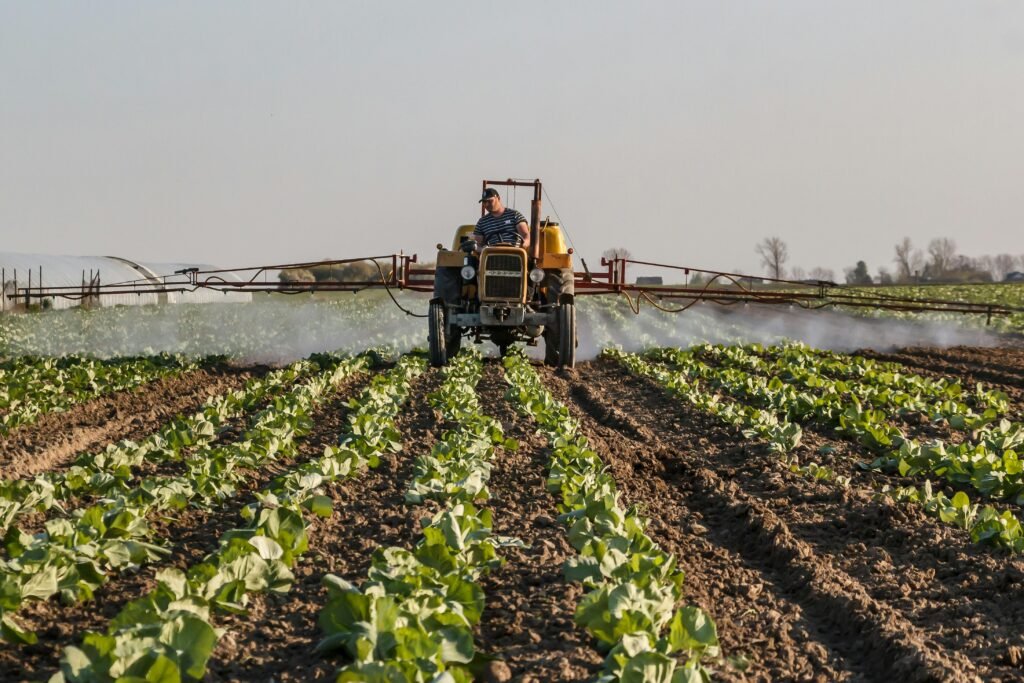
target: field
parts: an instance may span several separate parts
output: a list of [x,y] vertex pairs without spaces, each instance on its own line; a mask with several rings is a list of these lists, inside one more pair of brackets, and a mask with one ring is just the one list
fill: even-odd
[[695,310],[684,319],[647,312],[633,319],[623,306],[595,301],[581,315],[581,364],[559,373],[518,352],[502,360],[469,348],[445,369],[430,368],[421,354],[422,321],[340,300],[244,307],[98,311],[1,319],[0,521],[6,530],[0,565],[0,680],[251,681],[523,681],[1024,680],[1024,533],[1020,524],[1024,503],[1024,350],[1015,339],[984,331],[791,312]]
[[[875,287],[864,291],[898,297],[905,297],[923,299],[939,299],[988,304],[997,304],[1017,308],[1024,308],[1024,283],[995,283],[993,284],[928,284]],[[990,322],[979,316],[973,318],[955,314],[932,313],[925,315],[926,319],[978,326],[987,326],[1002,332],[1021,332],[1024,328],[1024,311],[1004,317],[996,317]],[[897,312],[886,313],[883,317],[909,318],[914,314],[901,314]],[[861,314],[876,315],[868,313]]]

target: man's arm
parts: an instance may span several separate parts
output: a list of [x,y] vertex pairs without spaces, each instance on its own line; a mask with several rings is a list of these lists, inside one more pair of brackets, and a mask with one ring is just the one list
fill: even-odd
[[517,230],[522,240],[521,248],[528,249],[530,245],[530,232],[529,225],[524,221],[520,221],[517,225]]

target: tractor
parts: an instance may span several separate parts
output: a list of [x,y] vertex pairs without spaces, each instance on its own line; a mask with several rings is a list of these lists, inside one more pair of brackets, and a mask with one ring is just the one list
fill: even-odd
[[529,187],[533,189],[530,219],[530,249],[507,244],[484,247],[477,253],[473,224],[458,226],[451,250],[438,243],[434,295],[428,307],[428,341],[430,361],[436,367],[444,366],[458,351],[464,338],[471,337],[476,344],[488,339],[496,344],[502,356],[517,341],[534,347],[543,338],[545,363],[561,368],[574,367],[577,343],[574,279],[571,249],[566,248],[560,224],[547,220],[540,222],[542,187],[540,181],[485,181],[482,188],[494,186]]

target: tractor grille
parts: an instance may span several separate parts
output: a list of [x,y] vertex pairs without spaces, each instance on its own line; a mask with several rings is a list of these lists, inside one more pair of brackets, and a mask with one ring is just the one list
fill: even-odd
[[520,256],[513,254],[495,254],[489,256],[487,260],[487,269],[499,271],[520,271],[522,268],[522,262]]
[[516,254],[495,254],[488,256],[486,263],[483,299],[504,299],[519,300],[523,294],[523,280],[524,274],[522,257]]

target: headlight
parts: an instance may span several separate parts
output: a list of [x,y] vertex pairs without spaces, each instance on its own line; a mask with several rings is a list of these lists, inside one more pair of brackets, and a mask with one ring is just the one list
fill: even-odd
[[469,280],[473,279],[476,273],[475,268],[470,265],[464,265],[461,270],[461,277],[465,280]]
[[534,268],[529,274],[529,278],[532,282],[536,284],[540,284],[543,280],[545,276],[544,270],[539,268]]

